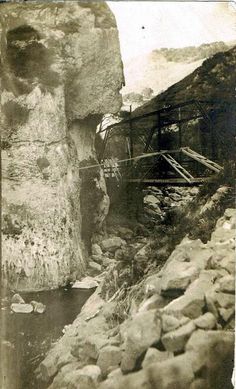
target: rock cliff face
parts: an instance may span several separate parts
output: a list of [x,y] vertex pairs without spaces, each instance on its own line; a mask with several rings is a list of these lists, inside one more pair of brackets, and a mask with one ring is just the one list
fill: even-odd
[[55,287],[64,284],[83,270],[86,260],[86,251],[89,247],[89,240],[95,226],[99,227],[108,209],[108,203],[103,176],[99,170],[78,170],[96,160],[94,142],[96,127],[104,113],[114,113],[119,110],[121,103],[119,92],[123,82],[123,72],[115,19],[105,3],[87,2],[65,2],[63,3],[35,3],[1,4],[1,101],[3,204],[3,275],[11,287],[19,289],[32,289]]

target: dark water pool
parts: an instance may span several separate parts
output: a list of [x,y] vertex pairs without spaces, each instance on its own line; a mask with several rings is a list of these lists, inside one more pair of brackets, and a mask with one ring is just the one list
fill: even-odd
[[92,291],[73,289],[60,289],[58,290],[46,291],[30,293],[20,293],[26,303],[35,300],[41,302],[46,305],[46,311],[42,314],[22,314],[12,313],[10,309],[10,297],[6,298],[1,301],[1,310],[0,314],[1,326],[0,367],[1,365],[0,380],[0,389],[41,389],[41,387],[35,379],[34,371],[54,342],[63,335],[62,330],[65,325],[71,324],[92,292]]

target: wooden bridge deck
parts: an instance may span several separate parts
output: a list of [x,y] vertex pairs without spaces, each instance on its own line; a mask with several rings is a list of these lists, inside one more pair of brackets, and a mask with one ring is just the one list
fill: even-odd
[[209,181],[210,177],[200,177],[192,179],[191,182],[188,182],[182,178],[179,178],[175,177],[177,178],[172,178],[154,179],[156,178],[150,179],[125,179],[122,181],[129,183],[135,183],[147,185],[152,186],[161,186],[165,185],[176,186],[193,186],[202,184],[207,181]]
[[[221,172],[222,167],[215,162],[196,152],[189,148],[182,148],[178,150],[166,150],[150,153],[142,154],[133,158],[132,160],[128,159],[119,161],[118,160],[114,166],[114,160],[110,160],[113,165],[109,166],[106,161],[103,169],[107,180],[115,179],[118,181],[148,185],[158,186],[163,185],[199,185],[209,180],[211,171],[214,174]],[[190,162],[200,165],[203,170],[201,175],[194,175],[193,172],[188,170],[191,164]],[[178,162],[173,156],[174,153],[180,158],[181,153],[190,160],[183,162],[185,161]],[[165,172],[160,167],[162,162],[165,162]]]

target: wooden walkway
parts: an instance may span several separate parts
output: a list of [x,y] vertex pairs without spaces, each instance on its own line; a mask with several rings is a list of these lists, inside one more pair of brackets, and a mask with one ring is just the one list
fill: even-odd
[[[104,163],[103,168],[106,180],[117,178],[118,181],[133,183],[141,183],[151,185],[199,185],[209,180],[211,176],[210,173],[218,173],[223,169],[220,165],[213,161],[187,147],[176,150],[166,150],[150,153],[142,154],[133,158],[132,160],[128,159],[115,161],[115,165],[112,159],[111,164],[107,163]],[[184,160],[182,164],[172,156],[176,154],[180,158],[181,154],[188,157],[188,160],[184,163],[190,166],[191,160],[207,170],[207,174],[203,174],[200,176],[195,176],[187,170],[187,168],[183,166]],[[163,160],[165,163],[164,170],[164,177],[159,173],[162,173],[160,167]],[[167,169],[166,165],[170,166]]]

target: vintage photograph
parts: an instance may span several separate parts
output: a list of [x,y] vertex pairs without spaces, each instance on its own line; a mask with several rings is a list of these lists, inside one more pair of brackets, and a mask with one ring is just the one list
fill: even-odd
[[236,1],[154,1],[0,0],[0,95],[1,161],[1,236],[0,389],[235,389],[234,367],[236,203],[235,199],[236,145]]

